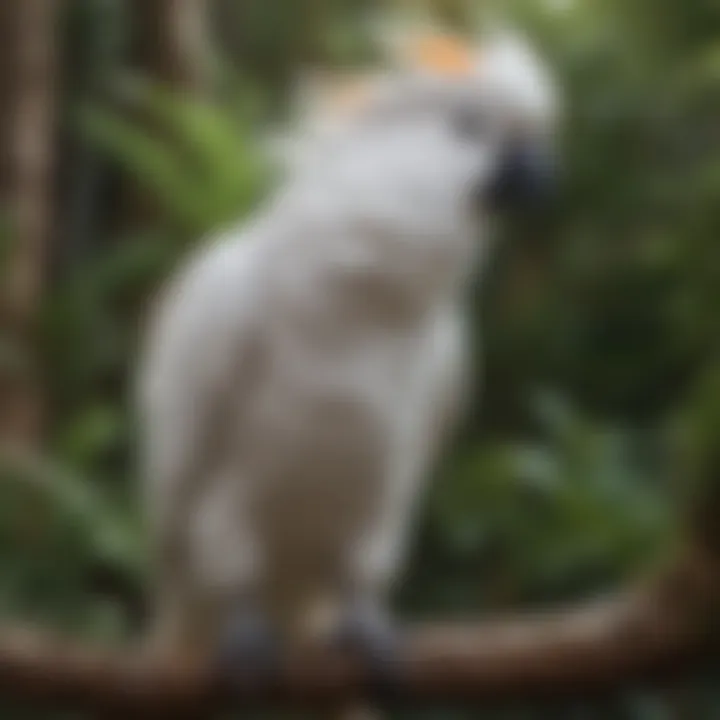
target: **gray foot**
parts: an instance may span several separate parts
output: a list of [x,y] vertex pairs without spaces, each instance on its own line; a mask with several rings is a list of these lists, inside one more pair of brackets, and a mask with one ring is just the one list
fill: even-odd
[[344,652],[348,652],[359,659],[367,670],[371,693],[378,699],[395,696],[401,683],[400,668],[400,634],[395,627],[388,613],[374,605],[367,603],[359,603],[350,607],[338,630],[335,640],[335,645]]

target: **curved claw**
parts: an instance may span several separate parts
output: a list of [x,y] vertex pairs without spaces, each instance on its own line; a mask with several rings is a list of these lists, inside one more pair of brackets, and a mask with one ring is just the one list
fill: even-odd
[[334,644],[340,649],[357,655],[361,660],[367,669],[370,693],[376,700],[395,696],[401,683],[399,668],[400,650],[400,636],[389,615],[380,610],[365,606],[353,607],[338,629]]

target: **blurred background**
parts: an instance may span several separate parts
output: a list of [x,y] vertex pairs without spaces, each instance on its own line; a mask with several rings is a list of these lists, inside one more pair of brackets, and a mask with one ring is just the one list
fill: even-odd
[[[712,474],[720,417],[720,7],[714,0],[506,0],[502,9],[529,33],[553,64],[567,96],[562,195],[542,217],[517,218],[501,226],[495,255],[474,295],[474,311],[483,357],[472,407],[454,448],[438,471],[397,604],[408,617],[480,616],[491,611],[543,606],[606,592],[655,564],[672,550],[690,491]],[[336,68],[366,67],[376,59],[375,25],[379,12],[427,13],[461,31],[476,27],[490,3],[345,0],[2,0],[0,18],[0,441],[6,449],[0,456],[0,616],[69,630],[80,637],[120,643],[143,627],[145,555],[137,499],[129,386],[144,309],[159,281],[209,232],[248,213],[272,186],[273,176],[259,149],[259,132],[287,116],[295,72],[309,65]],[[640,691],[583,706],[522,708],[477,717],[678,719],[720,718],[720,695],[706,676],[649,695]],[[0,706],[0,718],[27,717]]]

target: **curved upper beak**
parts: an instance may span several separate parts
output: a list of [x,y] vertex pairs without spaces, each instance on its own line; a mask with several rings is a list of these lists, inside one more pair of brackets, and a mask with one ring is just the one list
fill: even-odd
[[558,175],[554,152],[549,143],[536,140],[525,140],[514,142],[506,147],[499,159],[489,184],[485,186],[484,200],[490,209],[500,211],[533,207],[549,201],[554,197],[558,182]]

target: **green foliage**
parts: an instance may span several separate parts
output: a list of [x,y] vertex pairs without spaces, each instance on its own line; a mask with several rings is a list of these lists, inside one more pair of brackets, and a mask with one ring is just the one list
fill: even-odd
[[142,595],[145,555],[133,471],[133,413],[127,402],[143,309],[151,292],[197,242],[239,220],[256,205],[272,180],[251,128],[251,95],[246,95],[245,116],[238,117],[225,107],[178,98],[162,88],[138,82],[122,90],[132,93],[134,117],[97,106],[83,108],[81,118],[86,137],[113,159],[131,179],[158,201],[159,211],[150,227],[120,238],[102,253],[86,255],[51,290],[41,316],[42,356],[47,359],[45,379],[55,420],[47,447],[53,462],[38,457],[2,458],[2,512],[0,516],[0,557],[7,568],[0,586],[0,613],[38,619],[104,638],[123,637],[133,625],[123,597],[107,600],[95,593],[94,576],[100,571]]
[[[568,102],[562,138],[563,184],[557,204],[542,217],[523,218],[507,227],[477,294],[477,333],[484,362],[475,405],[464,434],[434,483],[399,603],[409,612],[482,611],[490,607],[551,602],[605,590],[663,554],[676,538],[675,513],[689,486],[715,475],[720,414],[717,333],[720,298],[718,250],[720,177],[718,12],[713,0],[578,0],[565,3],[518,0],[502,4],[544,47],[559,75]],[[0,556],[6,569],[0,584],[0,611],[38,616],[110,638],[128,629],[127,617],[88,595],[87,569],[100,563],[141,586],[144,560],[134,474],[132,416],[127,400],[138,325],[152,289],[200,238],[244,218],[273,181],[259,151],[255,122],[258,97],[245,84],[222,105],[179,98],[152,84],[136,82],[119,88],[132,113],[86,103],[80,116],[88,139],[156,200],[161,211],[155,222],[120,239],[94,238],[94,246],[52,288],[42,319],[44,353],[55,418],[48,447],[53,463],[38,460],[11,471],[0,496]],[[222,0],[224,51],[260,89],[261,110],[274,107],[298,61],[313,58],[353,64],[373,53],[362,3],[346,0],[303,14],[298,3]],[[667,705],[640,698],[597,717],[663,717]]]
[[[534,404],[541,429],[534,441],[507,440],[482,443],[459,454],[436,482],[429,504],[429,532],[440,539],[450,565],[458,564],[457,584],[469,583],[459,602],[470,610],[474,605],[535,602],[561,596],[581,596],[632,576],[655,554],[667,548],[674,538],[673,505],[669,493],[661,493],[648,462],[638,452],[639,439],[629,430],[603,428],[585,418],[560,398],[544,395]],[[442,591],[431,600],[443,603]]]
[[77,632],[117,639],[127,632],[124,608],[102,603],[88,594],[87,583],[96,567],[109,566],[126,575],[140,579],[144,576],[144,554],[134,515],[119,512],[92,483],[48,462],[31,456],[5,453],[0,458],[0,478],[3,488],[3,501],[0,510],[0,557],[4,570],[0,584],[0,614],[20,617],[26,620],[44,620]]
[[[53,403],[62,422],[53,438],[53,448],[75,467],[100,471],[104,462],[124,456],[132,443],[128,412],[119,389],[125,387],[136,345],[138,326],[148,296],[197,242],[239,221],[262,198],[272,178],[251,128],[252,96],[248,96],[245,117],[239,119],[225,107],[178,97],[161,88],[137,81],[124,89],[133,94],[133,108],[144,120],[97,107],[84,109],[83,126],[90,137],[117,161],[130,177],[159,201],[160,211],[147,229],[122,238],[102,254],[92,255],[80,262],[54,290],[43,317],[45,356],[52,359],[49,381],[54,394]],[[125,464],[113,474],[119,478],[128,471]],[[113,387],[109,394],[97,389]],[[85,349],[78,358],[77,347]]]
[[130,96],[134,111],[146,119],[146,123],[123,117],[119,113],[99,108],[87,109],[83,116],[85,130],[94,141],[110,152],[143,188],[152,193],[168,216],[192,237],[212,231],[234,221],[257,201],[259,190],[266,181],[267,168],[248,125],[248,118],[239,118],[209,103],[183,97],[179,98],[167,90],[142,81],[126,82],[124,96]]

